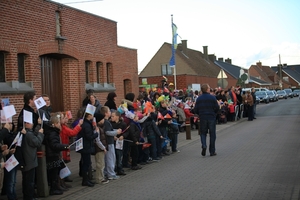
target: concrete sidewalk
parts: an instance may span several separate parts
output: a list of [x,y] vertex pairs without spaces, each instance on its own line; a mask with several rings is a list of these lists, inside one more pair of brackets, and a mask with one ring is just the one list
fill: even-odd
[[[74,181],[68,184],[72,185],[72,189],[71,187],[68,191],[65,191],[63,195],[56,195],[45,197],[39,197],[39,199],[60,199],[73,193],[81,191],[81,192],[85,192],[85,187],[81,186],[81,183],[82,179],[79,175],[79,166],[80,154],[75,152],[76,151],[71,151],[71,162],[67,164],[69,168],[72,173],[69,177]],[[184,146],[188,145],[193,142],[198,140],[199,142],[199,149],[201,149],[200,137],[198,131],[199,130],[192,130],[191,133],[191,139],[186,139],[186,132],[183,132],[178,135],[178,150],[179,150]],[[16,190],[18,197],[18,199],[21,199],[22,195],[22,188],[21,184],[22,180],[21,172],[19,170],[17,174],[17,179]],[[234,125],[242,121],[246,120],[245,118],[234,122],[228,122],[225,124],[221,124],[216,126],[217,133],[222,130]],[[132,170],[128,168],[124,168],[126,175],[127,179],[133,171],[134,170]],[[94,159],[95,159],[93,155],[92,158],[93,168],[95,168],[94,163],[95,163]],[[6,196],[1,196],[1,199],[6,199]],[[171,156],[176,156],[176,154],[171,154]],[[165,162],[163,158],[160,162]],[[148,166],[151,167],[151,164]]]

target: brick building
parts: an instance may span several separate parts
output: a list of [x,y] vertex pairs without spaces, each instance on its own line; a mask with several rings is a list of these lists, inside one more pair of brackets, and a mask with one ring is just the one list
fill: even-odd
[[105,103],[107,94],[112,91],[116,91],[118,104],[127,92],[138,93],[138,81],[137,50],[118,46],[117,41],[117,22],[54,2],[47,0],[0,0],[0,88],[1,98],[10,98],[10,103],[15,105],[17,112],[23,107],[23,94],[28,91],[35,91],[38,96],[44,93],[50,95],[53,111],[61,111],[70,110],[75,114],[85,96],[86,89],[94,89],[101,104]]
[[[213,88],[220,86],[218,76],[222,68],[215,64],[216,56],[212,54],[208,56],[208,50],[207,46],[203,46],[203,53],[199,51],[187,48],[187,40],[182,40],[182,44],[178,44],[175,54],[176,58],[176,81],[177,89],[182,89],[186,88],[191,87],[192,84],[200,84],[207,83]],[[169,62],[171,55],[171,44],[165,42],[145,67],[139,75],[139,83],[141,88],[145,87],[143,86],[143,80],[147,80],[147,86],[156,86],[161,87],[162,76],[167,77],[169,82],[174,83],[174,69],[170,68]],[[226,80],[226,86],[223,87],[226,88],[237,83],[237,78],[233,77],[230,73],[225,72],[227,77]]]

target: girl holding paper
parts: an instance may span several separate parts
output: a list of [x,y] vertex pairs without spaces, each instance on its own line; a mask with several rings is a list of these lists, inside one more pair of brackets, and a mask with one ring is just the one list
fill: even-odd
[[50,117],[50,124],[45,124],[45,137],[46,155],[46,159],[48,174],[48,179],[51,185],[50,191],[50,195],[59,195],[63,194],[62,187],[60,187],[59,178],[59,172],[61,168],[62,162],[61,155],[61,151],[65,151],[69,150],[69,145],[67,144],[61,144],[60,134],[61,128],[61,120],[62,116],[59,112]]

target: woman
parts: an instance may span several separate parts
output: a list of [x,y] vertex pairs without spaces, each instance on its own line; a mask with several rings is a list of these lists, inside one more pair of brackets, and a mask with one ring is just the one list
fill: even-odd
[[99,113],[100,112],[100,108],[103,106],[99,103],[101,102],[95,98],[97,97],[93,94],[90,94],[89,96],[89,100],[88,104],[90,104],[96,107],[95,113]]
[[52,115],[50,119],[50,124],[45,124],[45,137],[46,155],[46,159],[48,174],[48,179],[51,185],[50,191],[50,195],[59,195],[63,194],[62,188],[60,187],[60,183],[59,172],[61,168],[62,164],[63,166],[61,155],[61,151],[65,151],[69,150],[69,145],[67,144],[61,144],[60,134],[61,128],[61,123],[62,113],[58,112]]
[[117,96],[115,92],[110,92],[107,97],[107,102],[106,100],[105,106],[107,106],[111,109],[109,110],[117,110],[117,107],[115,101]]
[[247,91],[245,102],[248,106],[248,121],[253,121],[253,98],[250,92],[251,91]]

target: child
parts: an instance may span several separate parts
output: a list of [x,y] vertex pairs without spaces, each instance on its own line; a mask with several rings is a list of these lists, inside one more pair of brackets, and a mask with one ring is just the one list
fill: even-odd
[[177,123],[177,115],[175,111],[176,110],[172,110],[172,121],[170,125],[169,126],[169,132],[171,136],[170,140],[171,138],[172,153],[177,153],[181,152],[177,149],[177,143],[178,139],[179,129]]
[[[122,120],[120,112],[117,111],[113,111],[111,115],[111,123],[113,128],[116,129],[120,129],[126,132],[124,133],[126,134],[118,135],[117,135],[115,139],[117,140],[118,138],[119,142],[123,143],[123,139],[128,135],[128,131],[125,131],[126,130],[127,126],[125,122]],[[121,149],[115,149],[116,157],[116,167],[117,175],[126,175],[126,174],[123,169],[122,164],[123,150]]]
[[122,130],[120,129],[114,130],[111,124],[108,119],[111,117],[111,112],[109,108],[110,107],[104,106],[100,109],[102,115],[104,115],[104,133],[106,134],[107,138],[108,151],[105,156],[105,167],[104,172],[106,176],[107,176],[109,180],[115,180],[119,179],[119,176],[117,176],[114,170],[115,166],[116,159],[115,155],[114,138],[116,136],[120,134],[121,134]]
[[[76,125],[74,129],[72,129],[67,126],[68,120],[69,119],[67,115],[61,114],[61,133],[60,131],[61,143],[64,144],[69,144],[69,138],[75,136],[80,132],[83,121],[82,119],[79,120],[77,125]],[[70,161],[71,157],[70,156],[70,151],[69,149],[67,150],[62,152],[62,156],[65,163],[71,162]],[[67,177],[63,180],[67,182],[72,182],[72,180],[68,177]]]
[[96,173],[96,183],[101,184],[99,183],[104,184],[109,183],[109,180],[105,178],[104,174],[105,162],[105,155],[107,152],[107,148],[108,148],[106,140],[106,138],[103,128],[104,119],[104,115],[103,115],[99,113],[95,113],[94,115],[96,119],[97,125],[99,129],[99,134],[95,142],[95,153]]
[[70,148],[68,144],[61,144],[60,134],[61,130],[61,120],[62,114],[59,112],[52,115],[50,119],[50,124],[45,124],[45,139],[46,155],[46,159],[48,174],[49,181],[51,185],[50,191],[50,195],[59,195],[63,194],[63,190],[67,190],[66,188],[62,187],[61,187],[60,183],[59,172],[63,163],[62,164],[61,155],[61,151],[66,151]]
[[151,144],[150,149],[150,155],[153,161],[157,161],[160,160],[160,157],[158,157],[157,152],[156,138],[164,139],[160,132],[155,121],[150,117],[143,123],[144,128],[143,132],[144,134],[147,138],[149,143]]
[[22,152],[24,161],[26,164],[23,169],[22,172],[22,183],[23,199],[34,199],[34,195],[35,191],[34,189],[35,179],[35,170],[38,165],[37,154],[37,148],[41,146],[44,138],[43,129],[40,129],[38,133],[34,133],[33,128],[34,128],[34,124],[32,124],[25,122],[25,126],[22,130],[21,133],[25,135],[23,135],[22,146]]
[[138,152],[138,148],[140,136],[140,134],[142,130],[140,125],[138,122],[139,119],[137,115],[135,114],[130,124],[129,133],[129,139],[132,141],[130,145],[132,146],[130,146],[131,152],[130,150],[132,160],[131,164],[131,168],[132,170],[136,170],[141,169],[141,167],[137,165],[139,155]]

